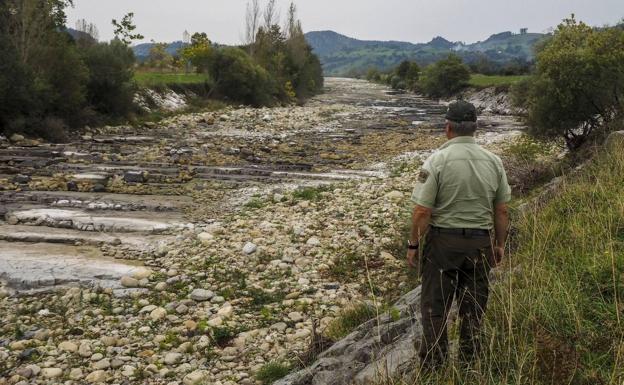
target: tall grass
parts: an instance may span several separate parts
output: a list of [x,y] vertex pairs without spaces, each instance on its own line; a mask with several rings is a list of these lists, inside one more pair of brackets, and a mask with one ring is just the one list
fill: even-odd
[[525,75],[516,75],[508,76],[496,75],[492,75],[472,74],[468,85],[479,88],[494,87],[508,87],[520,82],[529,77]]
[[624,379],[624,147],[611,153],[597,155],[590,165],[576,175],[570,176],[550,201],[519,214],[515,221],[517,230],[516,249],[511,252],[500,277],[493,286],[484,327],[485,345],[482,357],[469,368],[462,366],[451,360],[443,371],[428,376],[418,375],[416,380],[387,381],[399,384],[605,384],[622,385]]

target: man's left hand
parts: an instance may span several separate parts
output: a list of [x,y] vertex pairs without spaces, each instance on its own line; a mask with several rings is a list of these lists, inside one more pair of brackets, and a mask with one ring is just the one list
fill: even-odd
[[407,261],[409,266],[413,268],[417,268],[418,266],[418,250],[409,250],[408,248],[407,255]]

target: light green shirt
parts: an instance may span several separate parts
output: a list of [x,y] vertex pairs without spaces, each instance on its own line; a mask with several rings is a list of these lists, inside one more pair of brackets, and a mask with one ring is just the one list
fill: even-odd
[[497,156],[478,145],[473,137],[462,136],[454,138],[448,141],[426,160],[419,175],[419,180],[412,194],[412,200],[416,204],[433,210],[431,224],[437,227],[446,228],[491,229],[493,224],[494,205],[509,202],[511,198],[511,191],[501,159]]

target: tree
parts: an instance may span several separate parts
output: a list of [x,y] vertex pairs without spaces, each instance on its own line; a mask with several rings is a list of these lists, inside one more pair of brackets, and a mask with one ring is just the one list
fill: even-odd
[[454,54],[450,54],[447,58],[441,60],[436,63],[426,67],[422,74],[418,83],[418,88],[426,95],[434,98],[438,98],[451,96],[466,87],[470,78],[470,73],[468,67],[462,61],[460,57]]
[[138,33],[134,33],[136,26],[133,21],[134,13],[130,12],[123,17],[119,22],[115,19],[112,20],[112,23],[115,28],[114,31],[115,38],[121,40],[124,44],[129,45],[135,40],[140,40],[144,38],[144,36]]
[[119,40],[115,39],[109,43],[98,43],[86,49],[83,53],[84,60],[89,70],[89,79],[87,85],[87,97],[90,104],[98,112],[112,116],[124,116],[131,110],[133,101],[135,87],[133,82],[135,57],[132,49]]
[[218,94],[225,97],[255,106],[268,105],[272,104],[274,91],[272,88],[269,76],[266,70],[254,63],[251,58],[246,52],[239,48],[231,47],[225,47],[215,51],[213,60],[211,62],[210,72],[215,82],[215,86]]
[[194,33],[191,38],[191,45],[184,48],[181,52],[182,59],[189,61],[195,68],[197,73],[208,73],[211,63],[210,63],[213,57],[213,52],[210,41],[208,38],[206,33]]
[[171,69],[173,62],[173,56],[167,51],[168,43],[157,43],[152,41],[153,45],[150,49],[149,54],[147,61],[148,66],[153,68],[157,68],[161,70]]
[[96,25],[92,23],[87,22],[84,18],[80,20],[76,21],[75,27],[77,31],[83,32],[84,33],[90,36],[94,39],[92,40],[98,41],[99,39],[99,31]]
[[528,118],[531,133],[543,136],[552,136],[563,135],[570,150],[579,148],[592,134],[606,130],[613,119],[621,115],[624,110],[624,31],[617,28],[608,28],[594,29],[581,22],[577,22],[573,16],[559,25],[552,37],[538,52],[536,73],[527,92]]
[[258,0],[253,0],[247,3],[246,8],[246,20],[245,31],[244,44],[248,46],[250,56],[254,56],[254,50],[253,50],[260,23],[260,19],[261,15],[260,8]]

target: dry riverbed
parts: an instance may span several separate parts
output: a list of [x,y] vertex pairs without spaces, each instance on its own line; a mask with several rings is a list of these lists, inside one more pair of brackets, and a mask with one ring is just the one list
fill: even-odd
[[[266,363],[277,360],[291,361],[309,348],[315,322],[322,332],[340,310],[360,301],[386,302],[414,286],[401,256],[410,196],[421,161],[444,141],[441,130],[443,105],[411,95],[394,94],[381,86],[355,80],[327,79],[327,91],[304,106],[269,109],[229,108],[221,111],[182,115],[142,127],[106,127],[94,130],[72,144],[52,145],[17,137],[0,143],[0,200],[4,222],[0,221],[0,370],[0,384],[53,383],[256,384],[255,373]],[[523,128],[513,117],[484,116],[478,141],[497,151]]]

